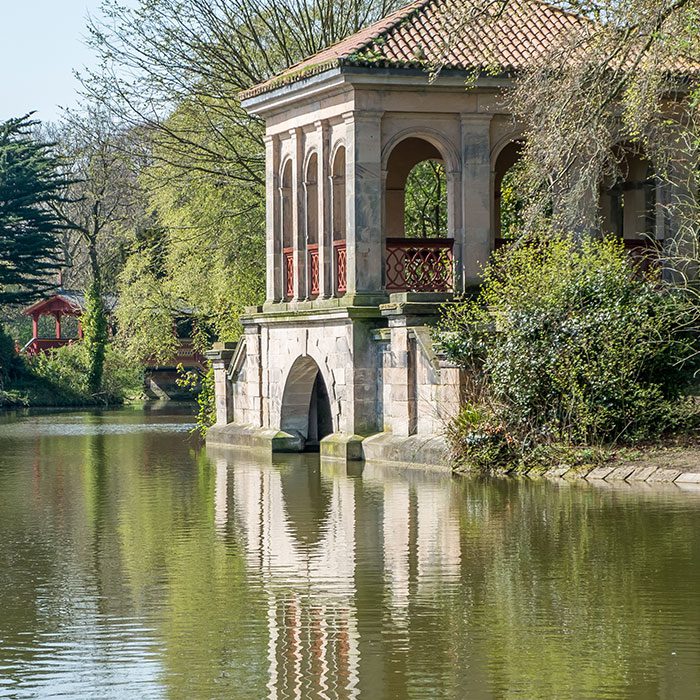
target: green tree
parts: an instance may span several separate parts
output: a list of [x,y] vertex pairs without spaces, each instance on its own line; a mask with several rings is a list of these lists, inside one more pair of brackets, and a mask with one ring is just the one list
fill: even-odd
[[32,134],[38,123],[29,116],[14,118],[0,124],[0,304],[21,304],[36,298],[53,285],[52,274],[57,272],[61,264],[58,234],[64,227],[50,206],[63,201],[64,180],[60,172],[60,163],[51,144],[39,140]]
[[447,183],[445,170],[443,162],[432,160],[428,160],[418,163],[411,171],[407,179],[405,189],[405,211],[404,216],[406,237],[413,238],[446,237],[447,233]]
[[98,281],[93,280],[88,287],[85,294],[85,310],[82,316],[82,322],[84,334],[84,342],[88,357],[88,389],[93,395],[101,390],[107,341],[108,339],[108,324],[103,299]]
[[116,127],[105,113],[98,108],[87,105],[79,112],[68,112],[61,123],[49,131],[63,156],[62,161],[68,183],[66,198],[55,204],[55,213],[65,224],[66,232],[62,239],[66,261],[66,276],[74,285],[85,287],[86,307],[83,322],[89,361],[88,385],[93,394],[101,389],[108,326],[103,295],[116,281],[116,276],[123,265],[128,231],[144,226],[145,216],[141,190],[137,177],[138,165],[127,156],[124,143],[127,136],[123,128]]

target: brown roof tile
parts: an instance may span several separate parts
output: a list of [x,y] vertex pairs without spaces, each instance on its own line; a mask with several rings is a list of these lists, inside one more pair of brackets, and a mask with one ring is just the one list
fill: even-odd
[[586,24],[587,20],[552,6],[542,0],[514,0],[504,5],[498,14],[479,11],[475,0],[417,0],[376,23],[292,67],[274,78],[242,93],[242,99],[253,97],[275,88],[338,66],[357,66],[389,68],[422,68],[439,63],[443,68],[466,71],[496,67],[505,72],[522,69]]

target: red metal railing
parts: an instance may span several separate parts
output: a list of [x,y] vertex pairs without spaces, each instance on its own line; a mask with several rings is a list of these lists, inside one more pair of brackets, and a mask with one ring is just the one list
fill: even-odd
[[453,249],[454,239],[448,238],[419,239],[386,238],[386,291],[452,292],[454,287],[453,274]]
[[347,259],[346,240],[338,240],[333,243],[335,255],[336,287],[337,294],[344,294],[347,289]]
[[319,295],[320,287],[320,275],[319,252],[317,244],[310,244],[307,246],[309,259],[308,265],[309,277],[310,296],[315,297]]
[[287,299],[293,298],[294,294],[294,253],[293,248],[285,248],[283,251],[284,258],[285,280],[285,295]]

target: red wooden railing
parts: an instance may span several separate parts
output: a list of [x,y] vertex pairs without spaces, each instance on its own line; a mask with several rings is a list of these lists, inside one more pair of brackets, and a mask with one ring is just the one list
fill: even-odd
[[338,294],[344,294],[347,289],[347,259],[346,240],[338,240],[333,243],[335,254],[336,288]]
[[[623,239],[624,248],[630,257],[632,261],[641,271],[645,272],[659,265],[662,242],[648,238],[641,239]],[[496,251],[516,241],[515,239],[495,238],[494,250]]]
[[453,249],[454,239],[448,238],[416,239],[396,238],[386,238],[386,291],[447,292],[452,292],[454,287],[453,274]]
[[287,299],[293,298],[294,294],[294,253],[293,248],[285,248],[283,251],[284,258],[285,280],[285,295]]
[[20,350],[31,356],[68,345],[79,339],[70,339],[64,338],[60,339],[52,338],[38,338],[34,337]]
[[317,244],[310,244],[307,246],[309,258],[308,266],[309,276],[309,289],[311,297],[316,297],[319,295],[320,285],[320,275],[319,252]]

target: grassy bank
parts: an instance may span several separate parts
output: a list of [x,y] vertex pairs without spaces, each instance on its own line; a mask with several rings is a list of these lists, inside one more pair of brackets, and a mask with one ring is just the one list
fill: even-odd
[[5,361],[5,371],[0,384],[0,408],[105,406],[116,405],[143,397],[143,369],[124,356],[116,347],[108,346],[105,359],[104,372],[100,389],[95,392],[90,390],[88,379],[88,360],[85,348],[80,342],[33,358],[13,356]]

